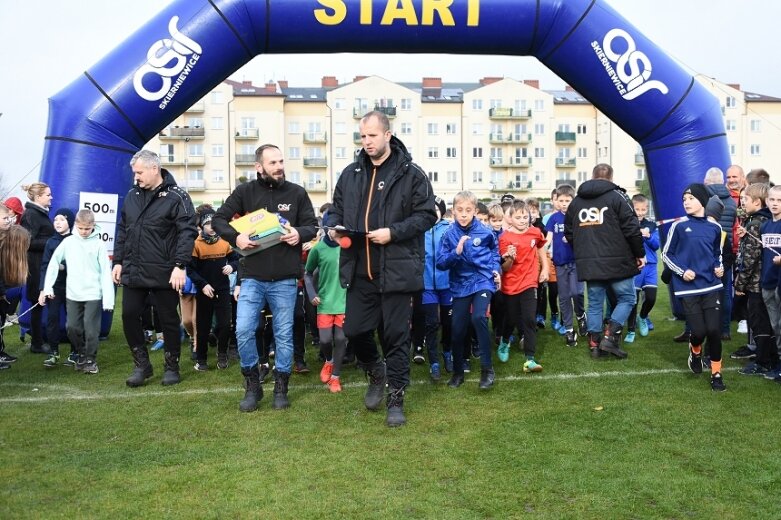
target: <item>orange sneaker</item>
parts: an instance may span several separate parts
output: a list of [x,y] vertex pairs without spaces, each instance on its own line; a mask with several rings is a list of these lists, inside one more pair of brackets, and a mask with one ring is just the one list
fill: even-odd
[[328,384],[333,370],[333,361],[326,361],[323,366],[320,372],[320,376],[321,382]]
[[340,382],[340,378],[338,377],[331,377],[327,383],[328,388],[331,393],[338,393],[342,391],[342,388]]

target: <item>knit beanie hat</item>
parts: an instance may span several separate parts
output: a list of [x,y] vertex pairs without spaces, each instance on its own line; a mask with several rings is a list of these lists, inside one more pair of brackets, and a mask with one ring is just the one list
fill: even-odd
[[704,209],[707,205],[711,195],[705,185],[701,183],[692,183],[684,190],[683,194],[690,194],[701,203],[701,204]]
[[440,213],[440,218],[444,217],[445,213],[447,209],[446,204],[444,200],[438,196],[436,196],[435,199],[435,203]]
[[72,233],[73,230],[75,217],[73,212],[67,208],[61,208],[56,211],[55,216],[61,215],[65,217],[68,223],[69,229]]

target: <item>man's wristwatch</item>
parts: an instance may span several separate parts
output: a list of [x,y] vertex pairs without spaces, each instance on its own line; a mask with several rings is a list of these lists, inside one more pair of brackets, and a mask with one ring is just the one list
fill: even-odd
[[175,263],[175,267],[182,270],[185,270],[185,265],[182,263]]

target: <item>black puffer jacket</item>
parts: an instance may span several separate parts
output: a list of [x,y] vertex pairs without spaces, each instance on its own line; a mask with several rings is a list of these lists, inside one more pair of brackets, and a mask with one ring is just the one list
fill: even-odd
[[730,267],[734,264],[735,256],[733,253],[732,236],[732,230],[737,217],[737,207],[734,200],[725,185],[721,184],[712,184],[706,186],[711,193],[719,198],[724,205],[724,208],[718,221],[723,230],[726,232],[726,240],[723,248],[722,261],[725,268]]
[[315,237],[317,230],[317,222],[311,200],[303,187],[287,181],[278,187],[268,183],[259,177],[255,180],[238,185],[213,216],[212,225],[217,234],[234,246],[239,233],[228,222],[236,215],[244,215],[263,208],[284,218],[299,232],[299,241],[296,247],[283,243],[259,251],[243,258],[239,274],[242,279],[247,278],[270,281],[302,277],[301,256],[302,245]]
[[126,196],[120,214],[114,247],[113,263],[122,265],[121,281],[123,285],[136,288],[161,288],[168,287],[171,274],[177,262],[186,265],[191,261],[194,242],[197,235],[195,212],[189,195],[177,185],[173,178],[167,170],[162,169],[163,184],[153,190],[145,190],[134,186]]
[[[403,143],[395,137],[390,137],[391,154],[380,167],[384,184],[374,194],[378,199],[375,207],[377,211],[369,217],[371,230],[389,227],[392,241],[385,245],[372,248],[372,252],[379,253],[379,264],[380,285],[382,292],[411,292],[423,289],[424,247],[424,234],[437,220],[433,190],[427,176],[412,160]],[[365,216],[373,166],[368,155],[362,149],[356,161],[344,169],[336,185],[333,200],[333,207],[329,210],[326,225],[342,225],[349,229],[366,231]],[[360,248],[366,248],[365,239],[353,238],[352,247],[343,250],[340,259],[340,279],[344,287],[349,287],[355,275]]]
[[614,183],[604,179],[593,179],[583,183],[578,190],[577,195],[568,208],[565,219],[565,237],[573,247],[578,278],[585,281],[593,280],[600,281],[623,279],[634,276],[639,273],[635,259],[645,257],[645,252],[638,219],[625,191]]
[[40,291],[39,283],[42,258],[46,243],[49,238],[53,236],[55,231],[52,223],[49,219],[48,212],[42,207],[31,202],[26,202],[25,209],[20,223],[30,234],[30,244],[27,255],[28,259],[28,275],[26,287],[26,293],[29,301],[35,301]]

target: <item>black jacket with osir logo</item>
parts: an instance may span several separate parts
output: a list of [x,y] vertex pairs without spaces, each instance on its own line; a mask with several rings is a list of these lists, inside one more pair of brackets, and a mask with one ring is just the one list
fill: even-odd
[[639,273],[635,259],[645,257],[643,242],[638,219],[624,189],[611,182],[603,179],[593,179],[583,183],[578,189],[577,196],[570,205],[565,216],[565,237],[573,247],[578,278],[584,281],[594,280],[601,281],[629,278]]

